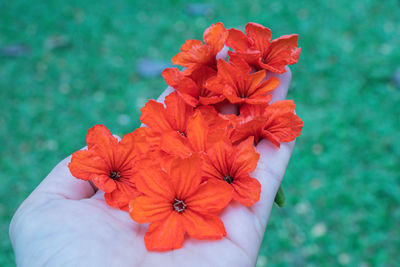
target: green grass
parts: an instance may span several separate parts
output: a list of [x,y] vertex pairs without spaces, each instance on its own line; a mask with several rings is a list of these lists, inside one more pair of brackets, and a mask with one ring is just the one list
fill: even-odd
[[[114,133],[122,135],[139,127],[139,110],[147,98],[155,98],[166,86],[162,78],[140,78],[135,65],[141,57],[167,61],[177,53],[185,39],[200,39],[203,29],[220,20],[228,27],[243,27],[249,20],[271,27],[274,38],[284,34],[299,33],[302,50],[300,62],[293,68],[293,81],[289,97],[296,101],[298,115],[303,118],[305,124],[302,135],[299,139],[283,183],[288,203],[281,209],[274,207],[257,266],[335,266],[339,265],[360,266],[395,266],[400,260],[400,105],[400,87],[391,82],[393,74],[400,65],[400,3],[394,0],[380,1],[277,1],[252,0],[248,2],[210,1],[213,12],[205,16],[193,16],[185,12],[186,1],[67,1],[38,1],[17,0],[0,2],[0,48],[16,43],[30,46],[30,52],[18,58],[0,57],[0,252],[0,266],[13,266],[13,256],[7,233],[10,219],[18,206],[47,174],[56,163],[84,145],[86,130],[95,124],[104,124]],[[57,35],[65,47],[51,48],[50,43]]]

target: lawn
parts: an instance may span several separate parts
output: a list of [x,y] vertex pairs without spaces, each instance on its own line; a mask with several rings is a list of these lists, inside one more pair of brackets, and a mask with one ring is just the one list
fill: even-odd
[[156,69],[168,65],[185,39],[200,39],[204,28],[220,20],[228,28],[245,26],[249,20],[271,27],[274,38],[284,34],[299,33],[302,53],[299,63],[292,68],[293,80],[288,97],[295,100],[298,114],[305,124],[283,182],[287,200],[285,208],[274,207],[256,266],[396,266],[400,260],[400,23],[400,2],[395,0],[379,1],[358,0],[308,1],[210,1],[205,4],[177,0],[173,1],[40,1],[15,0],[0,2],[0,247],[0,266],[14,266],[13,254],[8,237],[8,224],[17,207],[59,161],[83,146],[87,129],[96,124],[104,124],[114,133],[122,136],[139,126],[139,110],[148,99],[157,97],[166,85]]

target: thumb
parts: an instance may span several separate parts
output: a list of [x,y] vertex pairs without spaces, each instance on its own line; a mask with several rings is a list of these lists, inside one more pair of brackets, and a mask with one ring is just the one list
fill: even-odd
[[37,187],[30,196],[45,195],[52,198],[57,197],[71,199],[78,199],[89,198],[94,194],[97,189],[88,181],[81,180],[73,177],[69,170],[68,165],[71,160],[71,155],[56,165],[52,171],[48,175]]

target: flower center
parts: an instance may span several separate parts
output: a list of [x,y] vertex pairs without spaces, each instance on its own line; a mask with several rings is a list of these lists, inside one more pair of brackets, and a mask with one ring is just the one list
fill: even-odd
[[110,171],[110,178],[114,180],[118,180],[120,177],[120,172],[116,171]]
[[186,204],[182,201],[184,200],[179,200],[175,198],[175,201],[173,205],[174,210],[178,212],[178,213],[182,213],[186,208]]
[[230,175],[226,175],[223,177],[224,181],[225,181],[229,184],[231,184],[233,181],[234,180],[233,177],[230,176]]
[[186,134],[184,132],[178,131],[177,132],[184,137],[186,137]]

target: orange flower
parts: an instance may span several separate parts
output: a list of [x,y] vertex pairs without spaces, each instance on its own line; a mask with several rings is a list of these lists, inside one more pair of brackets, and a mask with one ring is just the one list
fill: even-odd
[[219,140],[228,130],[229,122],[220,117],[216,110],[212,107],[208,106],[203,106],[198,108],[188,121],[186,131],[187,134],[184,136],[175,132],[169,132],[163,133],[161,137],[160,148],[169,154],[182,157],[188,157],[197,152],[206,152],[208,146],[217,140]]
[[232,141],[236,143],[249,137],[249,136],[253,136],[256,145],[261,139],[265,138],[278,147],[280,147],[280,142],[289,142],[300,136],[303,125],[303,121],[294,113],[295,105],[292,100],[281,100],[283,101],[278,101],[270,105],[244,105],[241,109],[241,114],[243,117],[242,121],[236,124],[231,137]]
[[163,251],[181,248],[183,244],[185,233],[196,239],[220,239],[226,235],[223,223],[217,215],[226,207],[232,197],[229,191],[229,186],[212,181],[202,182],[202,161],[198,155],[184,159],[174,159],[162,167],[152,159],[148,159],[141,162],[142,168],[136,177],[136,183],[138,190],[144,194],[131,201],[130,206],[130,215],[137,223],[151,223],[144,237],[146,248],[151,251]]
[[214,146],[207,150],[207,156],[205,157],[204,168],[205,177],[211,180],[215,180],[221,183],[229,184],[233,190],[232,198],[247,206],[251,206],[259,200],[260,196],[261,187],[260,183],[249,175],[256,168],[259,156],[253,145],[253,138],[250,137],[237,146],[233,146],[229,139],[224,138],[214,144]]
[[168,68],[163,71],[162,75],[169,86],[173,87],[184,100],[187,103],[193,107],[200,105],[209,105],[217,103],[222,101],[226,98],[222,94],[218,94],[208,90],[204,86],[206,81],[211,77],[215,76],[217,72],[213,69],[207,66],[202,66],[193,71],[190,75],[186,76],[176,68]]
[[260,71],[250,74],[251,68],[244,60],[238,58],[235,62],[235,64],[230,64],[223,60],[218,60],[218,72],[217,76],[208,80],[206,86],[209,90],[219,94],[224,94],[225,96],[230,102],[235,104],[240,103],[256,104],[267,103],[271,100],[272,96],[267,94],[279,86],[279,79],[272,77],[265,81],[263,81],[266,75],[266,71]]
[[204,44],[199,40],[188,40],[183,44],[181,48],[181,52],[172,58],[172,63],[178,65],[186,67],[185,74],[189,74],[199,67],[206,66],[210,67],[216,70],[216,56],[219,51],[223,48],[226,40],[228,36],[228,33],[224,26],[220,21],[206,29],[203,35]]
[[78,151],[73,153],[71,161],[68,166],[72,175],[77,178],[88,181],[90,180],[101,190],[105,192],[105,199],[107,204],[127,211],[129,200],[137,196],[138,194],[136,187],[132,179],[132,163],[137,155],[149,150],[150,146],[146,140],[148,129],[144,128],[140,128],[131,133],[125,135],[120,142],[114,137],[106,127],[102,125],[97,125],[88,130],[87,137],[87,149]]
[[146,104],[141,110],[142,113],[140,118],[141,122],[148,126],[154,131],[158,133],[162,133],[172,131],[180,133],[182,135],[186,135],[186,131],[188,119],[194,112],[193,107],[189,106],[182,98],[178,96],[176,92],[173,92],[165,98],[165,102],[166,108],[163,104],[153,100],[149,100]]
[[281,73],[285,72],[285,66],[288,65],[297,64],[302,49],[298,47],[298,35],[296,34],[282,36],[272,41],[271,40],[271,30],[257,23],[248,23],[245,30],[246,34],[236,29],[230,29],[228,38],[226,42],[228,46],[234,49],[237,53],[229,52],[230,58],[243,57],[250,65],[258,70],[265,69],[272,72]]

